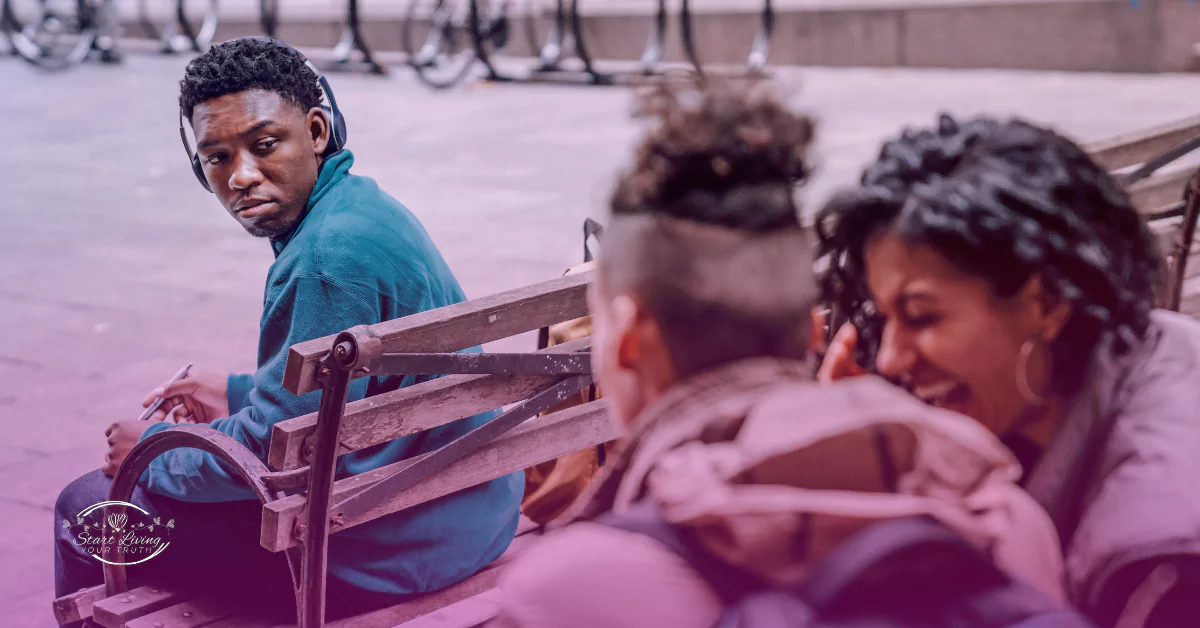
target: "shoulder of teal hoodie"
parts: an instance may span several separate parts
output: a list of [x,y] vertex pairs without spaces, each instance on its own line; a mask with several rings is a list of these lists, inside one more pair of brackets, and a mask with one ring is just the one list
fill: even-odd
[[371,178],[348,174],[326,190],[272,267],[271,283],[280,283],[297,274],[317,276],[380,298],[385,318],[451,304],[464,300],[463,291],[440,252],[419,220],[403,205],[384,191]]

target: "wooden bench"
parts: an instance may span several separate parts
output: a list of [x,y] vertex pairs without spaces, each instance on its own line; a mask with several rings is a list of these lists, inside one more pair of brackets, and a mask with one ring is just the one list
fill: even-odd
[[[559,411],[545,412],[590,384],[590,337],[528,353],[508,354],[448,353],[586,316],[585,290],[594,273],[587,272],[411,316],[351,330],[290,347],[284,385],[296,395],[321,389],[321,406],[317,413],[284,421],[274,426],[266,465],[235,440],[206,426],[179,426],[147,438],[133,449],[115,477],[109,500],[127,502],[142,471],[160,453],[178,447],[198,447],[223,459],[246,481],[263,503],[260,544],[268,550],[285,553],[293,578],[300,627],[323,626],[328,535],[615,438],[603,399]],[[222,600],[194,596],[188,592],[145,586],[129,589],[123,565],[105,565],[105,584],[56,599],[53,610],[61,623],[87,618],[106,628],[174,628],[297,625],[253,617],[253,611]],[[334,482],[336,457],[516,403],[495,419],[434,452]],[[524,520],[509,551],[481,572],[453,586],[389,608],[330,623],[335,626],[394,626],[494,588],[499,567],[532,541],[529,522]],[[449,374],[444,377],[346,404],[347,382],[369,374]],[[109,506],[110,512],[120,515],[125,506]]]

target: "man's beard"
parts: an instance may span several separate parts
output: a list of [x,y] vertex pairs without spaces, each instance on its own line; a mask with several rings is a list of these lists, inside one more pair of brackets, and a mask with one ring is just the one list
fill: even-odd
[[250,235],[261,238],[273,238],[285,234],[293,228],[298,220],[289,221],[282,219],[277,220],[270,220],[251,225],[243,224],[243,226]]

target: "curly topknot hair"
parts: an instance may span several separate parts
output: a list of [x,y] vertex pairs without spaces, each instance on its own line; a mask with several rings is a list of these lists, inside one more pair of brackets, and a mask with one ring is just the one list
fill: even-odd
[[929,245],[958,267],[987,281],[996,296],[1013,296],[1034,273],[1039,273],[1048,291],[1072,304],[1073,314],[1051,349],[1058,376],[1054,386],[1067,394],[1079,388],[1098,343],[1106,343],[1117,356],[1125,353],[1145,334],[1161,276],[1161,263],[1153,238],[1122,187],[1073,142],[1053,132],[1018,120],[1004,122],[984,117],[961,123],[944,114],[935,129],[907,130],[899,138],[885,144],[876,162],[863,171],[860,187],[834,198],[818,215],[819,263],[829,264],[822,278],[826,298],[837,304],[861,333],[859,363],[871,365],[882,332],[865,283],[864,248],[872,235],[887,227],[910,241]]
[[736,90],[730,85],[717,85],[703,89],[659,87],[641,98],[635,117],[652,119],[656,124],[638,145],[632,170],[621,175],[610,202],[614,215],[645,214],[667,216],[752,232],[760,232],[799,226],[799,216],[790,190],[809,176],[808,154],[815,133],[812,119],[788,110],[768,89]]
[[281,97],[306,111],[321,104],[321,91],[316,74],[293,52],[271,41],[258,39],[246,38],[228,41],[215,46],[189,63],[180,84],[180,108],[187,119],[191,120],[195,106],[210,99],[251,89],[263,89],[278,93]]

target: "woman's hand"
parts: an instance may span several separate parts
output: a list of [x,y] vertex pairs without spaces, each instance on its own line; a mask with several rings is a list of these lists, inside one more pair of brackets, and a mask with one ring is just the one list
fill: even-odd
[[842,379],[867,374],[866,370],[859,365],[854,358],[858,340],[857,335],[857,329],[848,322],[842,325],[829,345],[817,376],[818,381],[822,383],[828,383]]

